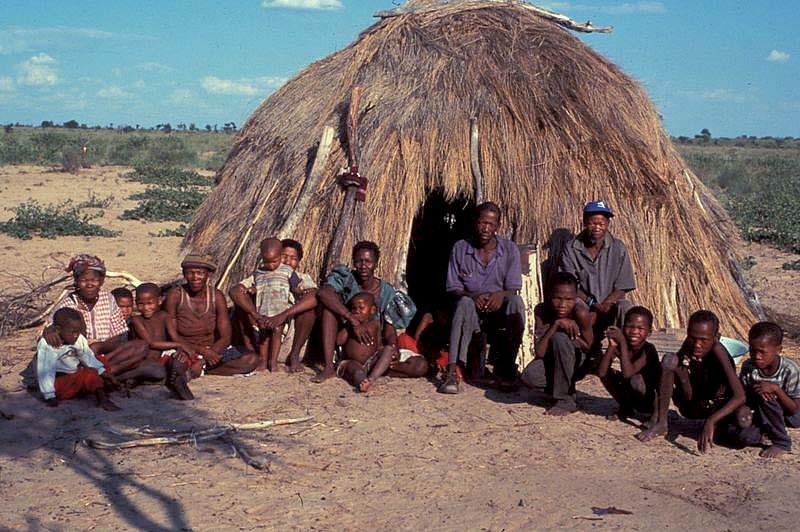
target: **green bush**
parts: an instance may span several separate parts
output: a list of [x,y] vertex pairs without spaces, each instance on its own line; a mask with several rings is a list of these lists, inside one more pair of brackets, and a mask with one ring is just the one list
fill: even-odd
[[115,197],[112,195],[105,198],[99,198],[94,192],[90,192],[89,198],[87,200],[80,203],[76,206],[80,209],[85,208],[94,208],[105,209],[111,206]]
[[143,165],[136,168],[133,172],[129,173],[126,177],[132,180],[146,184],[167,187],[213,186],[213,178],[203,176],[194,171],[184,170],[172,167],[164,166]]
[[140,193],[133,194],[129,198],[140,202],[137,207],[125,211],[120,215],[120,219],[129,219],[153,221],[172,221],[189,222],[195,211],[201,204],[208,193],[197,188],[186,187],[176,188],[160,188],[154,187]]
[[118,236],[120,232],[107,229],[92,223],[91,220],[102,217],[103,213],[99,212],[92,214],[84,213],[69,200],[57,205],[50,204],[43,206],[34,200],[30,199],[16,207],[8,209],[14,212],[15,216],[9,221],[0,223],[0,231],[16,238],[27,240],[35,236],[46,238],[54,238],[58,236],[96,236],[109,237]]
[[157,237],[184,237],[188,229],[185,224],[180,224],[178,227],[170,229],[164,229],[155,233],[149,233],[150,236]]
[[149,143],[147,150],[147,160],[154,164],[188,167],[196,165],[198,159],[197,154],[188,148],[181,138],[169,136],[166,136]]

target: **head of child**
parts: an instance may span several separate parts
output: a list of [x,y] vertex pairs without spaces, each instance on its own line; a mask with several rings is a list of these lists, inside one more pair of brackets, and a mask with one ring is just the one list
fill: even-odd
[[119,287],[112,290],[111,293],[114,298],[122,316],[126,321],[130,319],[133,311],[133,293],[128,289],[124,287]]
[[777,324],[770,322],[759,322],[750,329],[748,337],[750,358],[755,367],[771,375],[777,370],[780,364],[780,356],[782,349],[783,331]]
[[350,311],[359,321],[363,323],[371,320],[377,312],[377,308],[373,294],[368,292],[360,292],[351,298],[348,305]]
[[181,264],[184,279],[186,280],[186,284],[190,292],[195,293],[199,293],[205,289],[211,276],[216,270],[216,265],[210,256],[190,254],[185,257]]
[[296,270],[298,268],[299,264],[303,257],[303,249],[301,244],[295,240],[289,238],[281,240],[282,249],[281,254],[281,259],[282,263]]
[[635,350],[639,348],[648,338],[652,330],[653,316],[650,310],[641,306],[633,306],[625,315],[622,331],[627,343],[629,347]]
[[374,278],[374,274],[380,255],[380,251],[378,245],[370,241],[361,241],[356,243],[352,250],[352,255],[353,267],[359,284],[363,286],[365,282],[369,281]]
[[106,269],[102,260],[98,257],[85,254],[81,254],[71,259],[67,271],[72,273],[78,297],[84,301],[96,301],[105,279]]
[[55,312],[53,319],[53,325],[61,340],[64,345],[73,345],[77,342],[78,338],[82,332],[84,325],[82,316],[78,311],[72,308],[61,308]]
[[686,342],[690,351],[689,355],[694,358],[700,360],[708,354],[719,340],[720,336],[719,330],[720,326],[719,319],[713,312],[706,310],[699,310],[691,315],[688,324]]
[[153,283],[141,283],[136,289],[136,305],[138,310],[144,319],[149,319],[158,312],[161,307],[162,301],[162,295],[160,287]]
[[573,311],[577,301],[578,287],[578,279],[573,275],[566,272],[557,272],[550,278],[549,301],[553,311],[558,319],[569,317]]
[[268,271],[274,271],[282,264],[282,253],[283,247],[280,240],[274,237],[262,240],[260,244],[260,254],[263,268]]

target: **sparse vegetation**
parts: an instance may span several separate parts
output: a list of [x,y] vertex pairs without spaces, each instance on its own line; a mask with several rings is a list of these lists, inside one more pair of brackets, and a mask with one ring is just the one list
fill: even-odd
[[782,265],[782,269],[785,270],[800,271],[800,260],[794,260],[796,261],[787,262]]
[[145,165],[137,168],[126,176],[130,179],[145,184],[165,187],[214,186],[213,178],[201,175],[196,172],[167,166],[159,166]]
[[80,209],[87,208],[107,209],[113,203],[114,197],[113,195],[103,198],[98,197],[93,191],[89,193],[89,198],[76,206]]
[[185,224],[180,224],[178,227],[169,229],[164,229],[155,233],[147,233],[151,236],[156,237],[184,237],[188,228]]
[[118,236],[120,232],[107,229],[90,222],[103,216],[103,212],[85,213],[69,200],[59,204],[42,205],[31,199],[13,208],[9,209],[16,214],[10,221],[0,223],[0,231],[16,238],[27,240],[35,236],[46,238],[55,238],[59,236],[94,236],[109,237]]
[[203,201],[208,193],[195,188],[182,187],[178,188],[166,188],[152,187],[143,192],[134,194],[129,198],[140,202],[137,207],[125,211],[120,215],[120,219],[129,219],[153,221],[172,221],[189,222],[195,211]]

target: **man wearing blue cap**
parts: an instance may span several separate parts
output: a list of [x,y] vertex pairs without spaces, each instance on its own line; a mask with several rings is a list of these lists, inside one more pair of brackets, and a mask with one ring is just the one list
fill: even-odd
[[608,230],[613,213],[604,201],[590,201],[583,209],[583,231],[568,243],[562,256],[561,270],[572,274],[579,279],[578,299],[588,306],[595,333],[595,344],[592,350],[597,352],[605,329],[611,325],[623,326],[625,313],[633,306],[626,298],[626,293],[636,288],[631,261],[625,244],[612,236]]

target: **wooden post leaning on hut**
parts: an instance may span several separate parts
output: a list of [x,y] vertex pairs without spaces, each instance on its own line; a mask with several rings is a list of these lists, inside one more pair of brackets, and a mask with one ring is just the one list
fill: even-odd
[[280,238],[292,238],[299,222],[303,218],[323,173],[331,150],[335,130],[330,126],[324,126],[319,144],[311,170],[301,189],[298,197],[288,217],[280,229],[277,233]]
[[346,233],[353,223],[356,195],[361,180],[358,171],[359,158],[358,145],[358,112],[362,91],[360,85],[353,88],[350,102],[346,127],[349,162],[350,166],[349,171],[339,176],[339,183],[345,190],[345,196],[340,217],[326,253],[322,275],[326,276],[339,259],[345,239]]
[[477,117],[470,118],[470,150],[471,168],[474,180],[475,196],[475,204],[482,204],[485,200],[485,195],[484,178],[480,164],[480,155],[479,132]]

